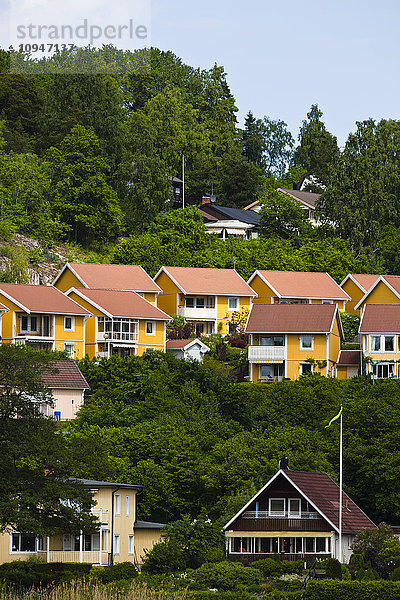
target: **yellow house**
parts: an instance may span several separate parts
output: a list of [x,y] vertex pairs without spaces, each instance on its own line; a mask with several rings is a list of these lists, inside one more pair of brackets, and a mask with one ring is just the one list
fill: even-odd
[[400,304],[365,304],[364,306],[359,329],[361,347],[363,354],[362,359],[364,363],[363,367],[367,373],[371,373],[373,377],[380,378],[400,378]]
[[359,310],[356,310],[355,307],[368,291],[376,282],[379,278],[379,275],[367,274],[348,274],[341,283],[340,285],[345,292],[349,295],[351,300],[346,305],[346,312],[353,314],[359,315]]
[[249,310],[255,293],[252,289],[235,270],[229,269],[178,267],[167,267],[163,266],[155,277],[155,282],[163,289],[158,299],[158,306],[170,315],[178,315],[183,317],[194,324],[197,336],[214,333],[228,334],[229,324],[235,313]]
[[71,358],[83,358],[85,354],[85,321],[90,313],[56,288],[49,286],[0,283],[0,302],[9,310],[2,317],[2,342],[24,344],[35,348],[59,351],[66,351]]
[[113,290],[134,291],[156,306],[157,304],[157,295],[162,291],[140,265],[133,265],[104,264],[88,263],[66,263],[53,282],[53,285],[62,291],[65,292],[72,288],[109,289]]
[[337,371],[337,379],[346,379],[350,378],[357,377],[359,373],[360,359],[360,350],[340,350],[336,369]]
[[350,300],[349,296],[333,279],[328,273],[312,272],[282,271],[256,270],[247,282],[253,288],[257,295],[253,302],[264,304],[337,304],[341,311],[345,310],[346,302]]
[[381,275],[355,306],[355,310],[359,310],[361,315],[364,309],[367,304],[396,304],[400,302],[400,276],[390,275]]
[[292,304],[285,305],[253,304],[250,313],[246,327],[246,333],[250,334],[248,357],[250,368],[250,381],[280,381],[284,379],[296,379],[300,376],[312,372],[318,372],[323,375],[335,377],[340,345],[343,335],[339,311],[335,304],[306,304],[302,305]]
[[94,503],[91,511],[98,519],[98,531],[74,534],[68,533],[45,537],[38,537],[33,534],[25,534],[13,531],[0,533],[0,563],[37,557],[45,562],[75,562],[105,565],[128,561],[140,564],[145,550],[152,548],[153,544],[160,540],[160,531],[164,525],[160,523],[149,523],[136,520],[136,511],[137,493],[143,486],[83,479],[77,481],[91,490]]
[[91,358],[98,357],[109,357],[114,354],[121,356],[142,355],[148,348],[165,352],[166,334],[166,322],[171,319],[167,314],[133,291],[118,291],[102,289],[71,288],[66,295],[92,314],[86,324],[86,335],[85,346],[87,355]]

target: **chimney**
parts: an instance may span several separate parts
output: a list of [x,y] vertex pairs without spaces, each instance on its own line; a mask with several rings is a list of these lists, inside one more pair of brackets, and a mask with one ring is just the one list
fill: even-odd
[[279,468],[283,470],[289,470],[288,461],[288,457],[283,457],[282,459],[281,457],[279,464]]
[[207,195],[203,195],[202,200],[202,205],[207,204],[211,202],[211,197]]

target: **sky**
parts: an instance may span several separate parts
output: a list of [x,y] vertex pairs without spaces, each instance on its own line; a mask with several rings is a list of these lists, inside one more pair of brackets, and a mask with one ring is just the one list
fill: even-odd
[[[36,20],[54,19],[58,13],[63,23],[80,23],[86,17],[99,24],[128,22],[129,17],[148,26],[149,34],[146,44],[172,51],[191,66],[209,69],[215,62],[225,68],[228,83],[236,101],[240,126],[249,110],[257,117],[267,116],[285,121],[295,138],[311,104],[317,103],[324,114],[323,119],[329,131],[338,137],[339,144],[343,145],[350,131],[354,131],[356,120],[389,118],[400,119],[400,80],[399,76],[400,40],[398,25],[400,21],[400,0],[247,0],[204,0],[197,2],[185,0],[68,0],[64,3],[59,0],[0,0],[0,37],[3,47],[9,43],[5,23],[20,23],[23,15],[27,23]],[[124,48],[135,48],[135,41],[121,41],[116,44]]]

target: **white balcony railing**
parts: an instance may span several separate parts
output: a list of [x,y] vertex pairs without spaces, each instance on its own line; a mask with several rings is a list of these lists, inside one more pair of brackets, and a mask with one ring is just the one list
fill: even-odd
[[178,315],[188,319],[201,321],[208,320],[217,320],[217,311],[216,307],[212,308],[188,307],[182,306],[178,306],[177,313]]
[[248,360],[254,362],[259,361],[278,360],[282,360],[282,361],[286,359],[286,346],[249,346],[248,351]]
[[101,343],[106,342],[126,342],[137,343],[139,337],[138,332],[118,332],[114,331],[112,332],[98,332],[97,337],[97,342]]
[[50,550],[48,553],[45,549],[44,551],[38,551],[37,554],[42,561],[51,563],[54,562],[72,562],[79,563],[79,562],[95,564],[107,565],[108,561],[108,552],[103,550],[85,551],[80,552],[78,551],[64,551]]
[[277,519],[275,518],[290,519],[296,518],[303,519],[317,519],[321,518],[319,514],[314,512],[302,512],[298,514],[289,513],[288,511],[282,512],[260,511],[245,511],[243,514],[243,518],[248,519]]

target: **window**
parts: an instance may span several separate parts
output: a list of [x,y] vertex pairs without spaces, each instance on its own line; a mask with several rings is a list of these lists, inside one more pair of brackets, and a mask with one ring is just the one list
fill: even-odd
[[133,555],[134,553],[134,535],[129,535],[128,538],[128,554]]
[[196,300],[196,308],[204,308],[205,306],[205,301],[204,297],[197,297]]
[[333,304],[333,301],[331,300],[324,300],[323,299],[322,304]]
[[67,331],[74,331],[74,318],[69,316],[66,316],[64,319],[64,330]]
[[129,497],[127,494],[126,499],[126,516],[129,516]]
[[265,364],[260,366],[260,378],[263,379],[278,379],[283,377],[283,364],[275,364],[271,365]]
[[325,540],[326,538],[321,537],[317,537],[316,540],[316,552],[325,552],[326,550],[326,544]]
[[21,323],[20,328],[22,333],[23,332],[28,333],[28,332],[37,333],[38,331],[38,320],[37,316],[21,316]]
[[390,352],[394,351],[394,336],[384,336],[385,352]]
[[301,515],[301,502],[299,498],[290,498],[288,501],[288,508],[289,516],[292,517],[300,517]]
[[395,366],[395,364],[391,363],[382,363],[373,366],[373,375],[378,378],[390,378],[394,377],[396,371]]
[[73,358],[75,354],[75,348],[74,344],[66,343],[64,345],[64,350],[68,356],[68,357]]
[[146,335],[155,335],[155,322],[153,321],[146,321]]
[[120,516],[121,514],[121,495],[119,494],[115,494],[114,499],[114,511],[116,516]]
[[263,346],[274,346],[283,347],[285,344],[285,340],[284,336],[261,336],[260,339],[260,345]]
[[189,308],[193,308],[194,306],[194,298],[192,297],[186,297],[185,302],[186,307]]
[[313,537],[309,537],[311,538],[304,538],[305,542],[305,552],[307,553],[311,553],[315,552],[314,545],[315,547],[315,538]]
[[114,535],[114,553],[115,555],[119,555],[120,553],[120,536],[121,535],[118,534]]
[[231,310],[238,310],[239,306],[239,298],[230,297],[229,299],[228,297],[228,309]]
[[278,499],[270,498],[269,501],[269,512],[270,516],[284,516],[285,514],[285,499]]
[[313,372],[313,365],[310,363],[302,363],[304,364],[300,364],[300,374],[302,375],[309,374]]
[[314,346],[314,336],[310,336],[306,335],[308,336],[301,336],[300,341],[300,349],[303,350],[313,350]]
[[371,350],[372,352],[376,351],[380,351],[381,347],[381,340],[380,336],[371,336],[370,340],[371,346]]
[[34,535],[31,534],[13,533],[11,535],[11,552],[14,553],[31,552],[35,552],[36,546],[36,539]]
[[30,328],[31,332],[37,332],[38,330],[38,320],[36,316],[31,316],[30,319]]

